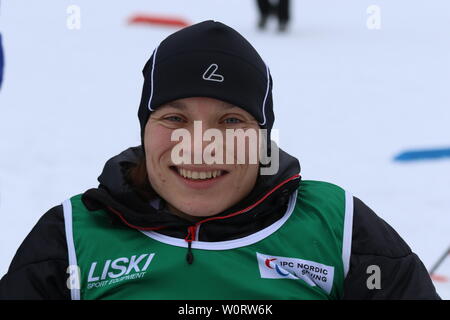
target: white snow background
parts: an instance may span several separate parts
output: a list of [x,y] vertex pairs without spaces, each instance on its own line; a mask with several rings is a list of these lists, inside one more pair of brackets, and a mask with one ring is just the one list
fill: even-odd
[[[0,93],[0,276],[5,273],[18,247],[44,212],[67,198],[97,185],[97,178],[106,160],[128,147],[140,144],[137,112],[142,86],[142,68],[159,42],[177,29],[165,27],[128,25],[127,19],[137,13],[151,13],[185,18],[191,23],[212,19],[226,23],[239,31],[253,44],[270,67],[274,82],[275,128],[280,129],[280,147],[300,159],[303,179],[328,181],[344,187],[361,199],[397,230],[429,269],[450,243],[450,159],[404,163],[394,162],[393,157],[405,149],[450,147],[450,2],[443,0],[340,0],[292,1],[292,23],[288,34],[278,34],[274,21],[266,33],[256,29],[257,13],[255,1],[229,0],[107,1],[45,0],[41,1],[3,0],[0,9],[0,31],[3,36],[5,63],[4,83]],[[68,5],[78,5],[81,11],[81,30],[71,30],[66,26]],[[381,11],[381,30],[370,30],[366,24],[370,14],[367,8],[376,4]],[[442,298],[450,299],[449,282],[435,283]],[[450,278],[450,259],[436,272]]]

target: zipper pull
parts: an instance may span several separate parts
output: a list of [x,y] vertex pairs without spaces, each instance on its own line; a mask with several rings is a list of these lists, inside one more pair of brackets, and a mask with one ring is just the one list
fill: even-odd
[[186,257],[188,264],[192,264],[194,259],[193,253],[192,250],[192,241],[195,241],[196,236],[196,232],[197,226],[196,225],[188,227],[188,234],[186,238],[185,239],[188,243],[188,251]]
[[186,257],[186,261],[187,259],[188,264],[192,264],[194,259],[194,258],[191,247],[192,242],[188,242],[188,251]]

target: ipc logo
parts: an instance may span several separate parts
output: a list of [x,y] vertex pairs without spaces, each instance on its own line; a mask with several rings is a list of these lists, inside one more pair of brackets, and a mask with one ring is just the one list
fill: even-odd
[[278,274],[284,277],[290,276],[288,272],[283,272],[283,270],[277,264],[272,261],[278,260],[275,258],[271,258],[273,259],[266,259],[265,262],[266,267],[267,267],[270,269],[275,269]]

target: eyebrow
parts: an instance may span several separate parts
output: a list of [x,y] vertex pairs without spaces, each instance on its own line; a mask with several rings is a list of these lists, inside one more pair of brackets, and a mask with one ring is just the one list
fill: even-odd
[[225,109],[239,108],[239,107],[224,101],[223,102],[223,107],[227,108]]
[[177,100],[169,102],[168,101],[167,105],[174,108],[184,110],[187,108],[187,105],[184,103],[180,101],[175,101]]

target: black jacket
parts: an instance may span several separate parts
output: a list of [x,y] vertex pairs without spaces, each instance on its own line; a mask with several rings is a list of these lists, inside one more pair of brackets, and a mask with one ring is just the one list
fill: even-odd
[[[345,280],[343,299],[439,299],[425,266],[396,232],[359,199],[354,196],[353,233],[349,272]],[[66,284],[68,277],[68,255],[62,206],[58,205],[46,212],[20,246],[9,268],[8,272],[0,281],[0,299],[70,299],[70,292]],[[87,208],[94,209],[103,208],[110,212],[112,223],[125,224],[132,228],[143,229],[158,228],[158,232],[175,237],[186,238],[188,234],[188,228],[192,223],[169,213],[163,208],[158,210],[151,207],[137,195],[124,178],[127,169],[134,164],[142,152],[140,146],[128,149],[108,161],[99,179],[100,187],[84,192],[82,199]],[[239,238],[258,231],[278,220],[285,211],[289,195],[298,188],[301,179],[294,179],[300,171],[298,160],[280,150],[280,168],[277,175],[259,177],[255,188],[244,201],[220,214],[224,217],[248,207],[253,208],[230,218],[207,222],[202,226],[197,240],[206,241],[221,241]],[[367,285],[368,279],[371,275],[368,271],[370,265],[379,265],[381,273],[381,289],[369,289]]]

